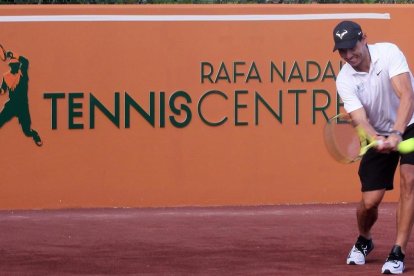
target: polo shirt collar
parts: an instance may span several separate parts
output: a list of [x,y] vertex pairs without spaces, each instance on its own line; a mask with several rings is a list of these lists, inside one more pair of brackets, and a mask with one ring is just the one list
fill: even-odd
[[377,48],[376,49],[375,45],[368,45],[369,52],[371,57],[371,63],[375,64],[379,59],[379,54]]

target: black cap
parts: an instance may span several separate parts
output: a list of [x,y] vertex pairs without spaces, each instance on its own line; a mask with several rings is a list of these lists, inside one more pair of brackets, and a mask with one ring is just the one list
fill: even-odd
[[358,40],[362,38],[362,30],[359,24],[356,23],[352,21],[343,21],[337,25],[334,29],[333,32],[333,36],[335,44],[334,47],[333,51],[336,51],[338,49],[349,49],[354,48]]

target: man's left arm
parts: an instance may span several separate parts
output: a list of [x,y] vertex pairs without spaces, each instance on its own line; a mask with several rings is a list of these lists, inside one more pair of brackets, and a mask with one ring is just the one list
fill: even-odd
[[402,138],[397,132],[404,133],[407,125],[411,119],[413,115],[414,109],[414,98],[413,89],[411,81],[411,73],[407,72],[395,76],[391,78],[391,82],[395,92],[400,99],[400,103],[399,107],[397,111],[397,115],[395,123],[392,129],[396,131],[396,133],[392,133],[388,138],[387,141],[392,148],[396,149],[396,147]]

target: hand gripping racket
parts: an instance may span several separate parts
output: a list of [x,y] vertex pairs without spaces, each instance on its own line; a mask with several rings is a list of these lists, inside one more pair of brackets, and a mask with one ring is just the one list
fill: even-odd
[[[354,123],[348,114],[339,114],[329,119],[324,128],[324,141],[328,152],[335,160],[341,163],[352,163],[360,160],[367,151],[371,148],[378,146],[383,141],[372,139],[363,129]],[[405,154],[414,152],[414,138],[410,138],[399,143],[398,150],[401,154]]]

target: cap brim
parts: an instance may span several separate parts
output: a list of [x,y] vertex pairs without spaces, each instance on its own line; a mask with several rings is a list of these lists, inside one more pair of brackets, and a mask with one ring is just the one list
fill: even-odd
[[338,49],[350,49],[354,48],[357,43],[358,39],[352,39],[354,40],[350,40],[340,41],[336,43],[333,49],[333,51],[336,51]]

